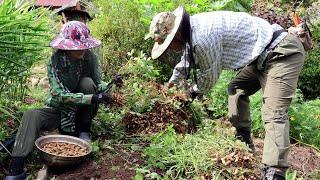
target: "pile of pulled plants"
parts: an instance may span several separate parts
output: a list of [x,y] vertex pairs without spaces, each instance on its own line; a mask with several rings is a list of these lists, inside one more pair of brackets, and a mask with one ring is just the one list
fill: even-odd
[[180,109],[176,109],[172,108],[170,104],[167,104],[159,102],[155,102],[154,106],[153,106],[152,110],[142,114],[129,112],[125,114],[122,122],[125,126],[127,131],[131,134],[133,133],[138,134],[142,133],[143,134],[152,134],[158,132],[164,131],[170,124],[173,124],[173,128],[179,133],[190,133],[195,131],[195,125],[192,121],[192,115],[188,110],[186,106]]
[[111,103],[107,105],[112,111],[121,109],[123,113],[123,117],[121,123],[125,128],[125,131],[129,134],[134,134],[138,135],[145,134],[152,134],[164,131],[169,125],[173,125],[173,127],[177,133],[182,133],[182,134],[195,132],[196,128],[196,122],[193,113],[192,106],[189,100],[185,99],[180,91],[175,88],[169,89],[166,86],[156,83],[159,76],[159,71],[154,67],[154,63],[143,54],[139,57],[131,58],[122,68],[119,73],[122,74],[123,83],[122,88],[112,89],[114,99]]

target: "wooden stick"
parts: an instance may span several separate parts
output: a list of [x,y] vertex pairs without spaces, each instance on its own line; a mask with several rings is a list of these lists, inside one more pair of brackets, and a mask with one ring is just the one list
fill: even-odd
[[1,143],[3,142],[0,142],[0,144],[10,155],[11,157],[12,155],[8,149]]

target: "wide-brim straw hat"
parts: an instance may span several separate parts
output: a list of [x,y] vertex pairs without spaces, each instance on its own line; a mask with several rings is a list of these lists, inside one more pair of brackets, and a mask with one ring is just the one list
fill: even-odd
[[66,23],[65,23],[58,37],[57,37],[50,42],[50,46],[56,49],[67,50],[84,50],[93,48],[99,46],[101,43],[101,41],[97,39],[90,36],[90,31],[84,23],[77,21],[70,21]]
[[66,16],[69,16],[77,14],[81,16],[86,17],[90,22],[93,18],[90,15],[86,10],[80,10],[69,8],[70,9],[65,9],[58,12],[58,15],[62,15],[63,12]]
[[159,25],[161,18],[164,14],[172,15],[173,13],[174,17],[174,23],[170,31],[165,34],[166,35],[165,40],[164,38],[162,42],[159,42],[155,41],[152,51],[151,55],[152,59],[156,59],[162,55],[167,49],[171,43],[175,36],[181,24],[184,13],[184,8],[180,6],[181,7],[176,8],[173,12],[163,12],[156,15],[153,19],[150,25],[150,31],[148,35],[147,35],[145,39],[150,38],[150,37],[156,40],[155,37],[155,29],[162,31],[160,30],[162,29],[158,29],[155,26]]

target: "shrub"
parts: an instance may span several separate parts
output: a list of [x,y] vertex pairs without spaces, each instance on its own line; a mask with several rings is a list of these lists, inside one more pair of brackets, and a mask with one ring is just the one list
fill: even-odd
[[0,18],[1,16],[0,27],[0,88],[1,92],[0,97],[18,100],[22,99],[26,92],[27,88],[28,77],[31,75],[30,70],[33,64],[36,62],[47,58],[46,53],[48,41],[52,35],[50,29],[51,25],[47,15],[48,15],[47,11],[41,8],[37,9],[33,9],[27,3],[21,4],[15,1],[3,1],[0,7]]
[[[320,100],[302,101],[301,96],[302,96],[300,91],[298,91],[289,109],[290,131],[290,136],[294,138],[302,141],[302,142],[311,144],[319,148],[320,146],[320,140],[319,142],[320,132],[319,128],[320,126],[320,108],[319,110],[320,104]],[[262,99],[262,94],[260,90],[259,92],[251,96],[250,99],[251,103],[250,103],[252,123],[252,129],[253,133],[257,136],[263,136],[264,130],[264,124],[261,115]]]
[[167,179],[196,179],[203,175],[213,176],[210,178],[219,179],[223,178],[230,179],[236,179],[238,173],[231,174],[227,173],[223,173],[221,169],[228,168],[229,171],[236,172],[247,171],[245,172],[253,171],[253,169],[241,168],[236,167],[234,171],[234,167],[230,164],[225,167],[222,163],[219,163],[219,159],[224,159],[221,157],[226,157],[229,153],[234,152],[234,149],[238,149],[246,154],[247,154],[245,146],[242,142],[235,140],[234,133],[234,129],[227,127],[219,121],[215,122],[211,120],[204,121],[204,125],[194,134],[178,135],[170,125],[167,130],[157,135],[154,135],[151,139],[151,144],[143,150],[143,155],[148,157],[147,165],[146,169],[155,168],[160,169],[165,172]]
[[128,61],[120,70],[121,74],[127,74],[130,76],[125,79],[125,84],[128,88],[124,93],[127,97],[127,101],[131,110],[141,113],[151,108],[150,106],[153,102],[152,98],[153,98],[159,94],[154,94],[154,88],[147,85],[148,83],[156,81],[157,77],[159,77],[159,71],[154,65],[154,61],[152,61],[150,57],[147,57],[142,51],[138,57],[133,56],[134,51],[130,52],[132,53],[128,53],[130,57]]
[[318,82],[320,78],[320,47],[319,49],[320,41],[320,24],[319,22],[312,30],[313,34],[314,46],[313,50],[309,51],[307,58],[306,58],[304,66],[299,78],[298,87],[302,92],[305,98],[308,99],[312,99],[319,98],[320,96],[320,87],[318,84]]
[[[117,72],[119,68],[126,60],[126,54],[133,49],[141,50],[150,54],[152,46],[152,41],[147,41],[143,39],[148,31],[150,22],[155,14],[164,11],[171,11],[179,5],[183,5],[190,14],[209,11],[218,10],[248,11],[251,6],[252,0],[232,0],[210,1],[202,0],[198,1],[184,0],[173,1],[161,0],[157,1],[151,0],[128,1],[124,0],[111,0],[107,1],[103,0],[98,0],[94,1],[101,7],[101,14],[89,24],[92,34],[102,40],[103,44],[103,61],[102,63],[104,72],[109,75],[113,72]],[[180,59],[176,56],[174,56],[175,59]],[[170,56],[164,58],[171,58]]]
[[[145,7],[143,7],[145,14],[144,12],[144,17],[153,17],[154,13],[164,11],[172,11],[172,10],[180,5],[184,7],[190,14],[220,10],[239,11],[250,11],[252,4],[253,0],[197,0],[180,0],[174,1],[160,0],[156,1],[152,0],[139,0],[140,3]],[[150,20],[146,19],[145,23],[148,24]]]
[[143,39],[147,31],[146,26],[142,24],[139,20],[141,16],[141,8],[137,2],[138,1],[116,0],[97,0],[96,2],[101,9],[101,14],[89,24],[91,30],[93,35],[102,40],[103,54],[102,68],[105,73],[110,74],[116,72],[127,59],[127,53],[133,49],[147,49],[147,47],[152,46],[148,42]]
[[294,104],[289,110],[290,125],[291,127],[290,135],[295,138],[302,141],[303,142],[314,145],[318,148],[320,148],[320,114],[320,100],[311,100],[313,101],[308,101]]
[[[25,108],[25,103],[21,101],[28,91],[28,79],[31,75],[30,69],[34,63],[41,61],[47,58],[49,50],[47,45],[49,40],[52,36],[51,26],[51,22],[48,17],[48,11],[42,8],[34,9],[28,4],[17,1],[3,1],[0,7],[0,66],[0,137],[0,141],[12,135],[16,130],[19,125],[19,121]],[[28,106],[39,107],[38,102]]]

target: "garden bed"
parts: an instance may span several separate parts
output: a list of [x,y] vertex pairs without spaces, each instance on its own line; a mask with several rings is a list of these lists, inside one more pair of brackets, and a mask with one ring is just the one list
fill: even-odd
[[[127,148],[119,146],[115,146],[111,149],[105,150],[97,157],[89,160],[81,164],[73,169],[69,169],[65,171],[50,171],[49,177],[55,177],[57,180],[62,179],[69,180],[76,179],[114,179],[112,178],[121,179],[132,179],[135,177],[136,173],[135,169],[137,166],[145,164],[146,159],[141,156],[141,152],[137,151],[133,151]],[[306,178],[310,173],[320,169],[320,157],[318,152],[311,148],[306,146],[302,146],[298,144],[296,144],[291,147],[288,158],[291,170],[296,170],[302,177]],[[257,158],[259,163],[262,155],[263,139],[255,139],[254,141],[257,151]],[[256,174],[250,175],[258,179],[259,175],[259,169],[263,165],[261,163],[253,164],[257,170]],[[202,177],[206,179],[205,177],[209,178],[210,174],[203,174]],[[164,173],[159,170],[153,170],[159,174]],[[233,165],[228,165],[231,167]]]

